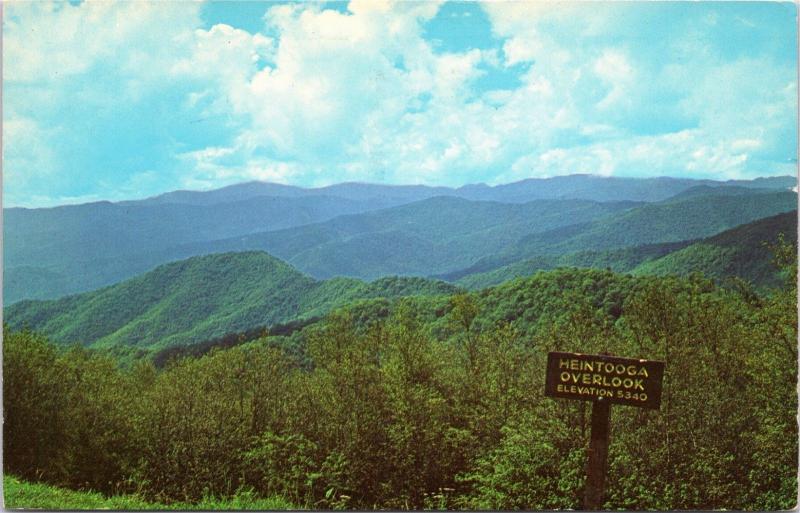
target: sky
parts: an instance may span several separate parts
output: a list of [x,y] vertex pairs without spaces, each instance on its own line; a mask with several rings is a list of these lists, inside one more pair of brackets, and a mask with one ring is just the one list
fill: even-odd
[[752,2],[392,2],[355,0],[329,3],[227,2],[6,2],[3,7],[3,206],[43,207],[76,202],[141,198],[176,189],[206,190],[244,181],[260,180],[312,187],[347,181],[458,186],[469,183],[507,183],[527,178],[586,173],[614,176],[665,176],[730,179],[797,173],[797,11],[794,3]]

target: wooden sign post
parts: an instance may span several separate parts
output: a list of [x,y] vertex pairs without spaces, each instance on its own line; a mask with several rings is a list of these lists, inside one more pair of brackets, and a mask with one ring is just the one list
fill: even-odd
[[608,355],[587,355],[579,353],[549,352],[544,394],[551,397],[592,401],[591,432],[586,471],[586,484],[584,494],[584,510],[598,510],[602,508],[605,484],[610,428],[610,406],[614,403],[645,408],[658,409],[660,405],[664,362],[616,357]]

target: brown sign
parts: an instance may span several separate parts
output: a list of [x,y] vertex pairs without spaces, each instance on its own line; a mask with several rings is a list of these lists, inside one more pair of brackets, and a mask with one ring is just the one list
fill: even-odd
[[545,388],[545,396],[572,399],[596,401],[601,398],[611,403],[655,409],[660,408],[664,362],[600,355],[560,352],[549,352]]

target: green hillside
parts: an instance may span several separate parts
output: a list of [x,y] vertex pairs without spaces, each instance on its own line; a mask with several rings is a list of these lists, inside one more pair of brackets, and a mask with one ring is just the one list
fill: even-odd
[[771,260],[769,245],[776,242],[780,233],[784,233],[786,242],[796,243],[797,210],[746,223],[705,239],[646,245],[603,251],[584,251],[560,255],[545,255],[524,260],[489,271],[466,275],[455,282],[459,285],[471,289],[478,289],[498,284],[513,278],[528,276],[538,271],[566,267],[609,269],[616,272],[632,272],[637,274],[684,275],[699,271],[709,278],[722,279],[736,276],[749,281],[757,287],[772,287],[780,283],[781,279]]
[[712,235],[741,224],[797,208],[797,194],[790,192],[769,192],[736,196],[724,195],[709,195],[646,205],[595,221],[579,234],[562,238],[552,233],[545,235],[532,235],[521,240],[517,247],[517,252],[530,252],[563,253],[588,249],[609,249],[637,245],[688,240]]
[[518,262],[486,272],[471,274],[459,279],[455,283],[468,289],[480,289],[499,284],[514,278],[529,276],[541,270],[547,270],[559,267],[569,267],[607,269],[620,273],[630,271],[642,263],[658,258],[688,246],[693,241],[680,241],[680,242],[646,245],[612,250],[598,251],[584,251],[555,256],[551,255],[540,256]]
[[[785,510],[795,506],[797,489],[797,366],[797,315],[796,280],[788,279],[769,294],[722,288],[703,278],[622,275],[598,269],[557,269],[476,292],[356,301],[286,336],[268,336],[229,348],[186,357],[158,369],[145,360],[123,367],[105,351],[58,347],[33,332],[5,330],[3,347],[4,427],[4,473],[78,490],[95,489],[112,498],[26,483],[7,485],[19,506],[148,507],[140,502],[246,508],[272,496],[314,510],[577,510],[582,506],[587,440],[592,421],[586,402],[555,399],[543,395],[548,351],[563,351],[645,358],[666,362],[660,410],[614,406],[604,510]],[[416,284],[394,281],[362,285],[367,289],[415,290]],[[794,248],[785,244],[780,253],[787,271],[796,270]],[[328,293],[350,289],[351,279],[325,281]],[[288,275],[271,258],[260,256],[275,274]]]
[[155,349],[217,337],[228,333],[323,314],[337,306],[360,298],[397,297],[406,295],[452,293],[456,288],[450,284],[417,278],[384,278],[369,284],[348,278],[319,282],[297,271],[287,264],[265,253],[245,252],[202,256],[164,265],[146,274],[103,289],[49,301],[23,301],[5,308],[4,319],[13,330],[27,327],[46,334],[58,342],[110,347],[119,345]]
[[471,274],[488,272],[516,262],[543,256],[556,256],[585,251],[599,251],[653,244],[677,242],[707,237],[742,224],[797,209],[797,194],[789,191],[771,192],[755,191],[744,195],[721,194],[693,196],[649,204],[603,216],[590,221],[523,237],[513,246],[492,256],[483,258],[470,266],[441,277],[454,281]]
[[176,245],[286,228],[325,220],[344,214],[350,214],[387,206],[383,201],[358,201],[335,197],[293,198],[258,196],[231,202],[200,204],[130,202],[118,204],[105,202],[41,209],[12,208],[4,210],[4,303],[9,304],[20,299],[44,299],[98,288],[144,272],[171,260],[163,255],[163,250]]
[[[543,253],[481,272],[468,272],[454,278],[460,286],[476,289],[556,267],[590,267],[642,274],[685,274],[697,270],[715,278],[737,275],[764,287],[778,283],[763,241],[774,240],[779,230],[791,235],[795,214],[779,215],[691,244],[690,240],[612,249],[601,248],[631,240],[674,237],[669,233],[695,234],[742,219],[793,206],[794,193],[761,193],[741,196],[717,195],[667,201],[626,210],[624,205],[552,201],[513,205],[468,201],[455,198],[437,198],[392,209],[338,218],[330,222],[267,235],[269,240],[308,263],[313,255],[317,273],[378,276],[393,268],[399,274],[419,274],[435,258],[464,262],[472,247],[482,240],[483,251],[495,250],[511,237],[508,228],[530,229],[529,223],[558,223],[567,209],[574,216],[588,216],[598,210],[621,209],[596,221],[575,225],[535,236],[551,241],[537,249]],[[235,254],[213,254],[164,265],[148,273],[113,286],[52,301],[24,301],[6,308],[4,316],[12,329],[28,326],[62,343],[77,343],[111,347],[127,346],[148,351],[208,340],[231,333],[323,315],[337,306],[361,299],[452,293],[454,286],[419,278],[382,278],[369,284],[349,277],[318,281],[266,253],[246,252]],[[557,250],[580,248],[579,241],[589,249],[558,254]],[[523,240],[523,248],[534,239],[534,235]],[[320,241],[307,249],[309,239]],[[439,222],[425,223],[435,217]]]
[[7,305],[21,299],[45,299],[106,286],[150,270],[163,263],[211,253],[262,249],[287,261],[304,272],[318,278],[345,275],[368,279],[397,274],[424,276],[463,267],[478,258],[509,245],[525,234],[553,228],[632,206],[629,202],[603,204],[584,200],[545,200],[524,204],[471,201],[454,197],[437,197],[393,207],[403,198],[378,196],[355,200],[320,195],[297,197],[249,197],[233,202],[208,204],[144,202],[114,204],[106,202],[49,209],[8,209],[4,223],[4,300]]
[[731,229],[655,260],[644,262],[634,269],[635,274],[650,274],[665,275],[669,274],[686,275],[693,272],[701,272],[706,276],[721,279],[727,277],[736,276],[749,281],[758,286],[776,286],[781,280],[772,263],[772,255],[769,245],[773,245],[777,242],[779,234],[783,234],[787,242],[797,245],[797,210],[766,218]]
[[[292,263],[295,267],[317,278],[346,275],[369,279],[391,274],[426,275],[455,272],[497,252],[505,251],[523,237],[553,229],[596,220],[607,214],[683,194],[684,199],[700,194],[747,195],[753,192],[783,190],[794,185],[794,177],[735,182],[663,178],[641,179],[576,175],[543,179],[534,179],[490,187],[480,184],[458,188],[346,183],[311,189],[256,182],[235,185],[212,191],[176,191],[149,199],[116,203],[102,202],[38,209],[16,208],[4,209],[4,304],[24,299],[47,299],[98,288],[144,273],[163,263],[209,253],[262,249]],[[504,260],[500,265],[533,256],[522,248],[523,255]],[[657,235],[637,243],[662,242]],[[592,248],[572,246],[569,252]]]
[[197,253],[254,250],[263,250],[285,260],[302,271],[318,278],[344,275],[368,279],[390,274],[429,275],[444,273],[464,267],[478,259],[510,247],[526,234],[556,229],[577,222],[585,222],[615,212],[624,211],[638,204],[630,202],[600,203],[584,200],[542,200],[519,204],[468,200],[450,197],[436,197],[392,208],[339,217],[322,223],[205,243],[189,244],[175,250],[174,259]]
[[760,190],[749,187],[739,186],[696,185],[680,192],[675,195],[665,199],[664,201],[679,201],[687,198],[712,195],[722,195],[737,196],[751,194],[755,192],[769,192],[769,188]]

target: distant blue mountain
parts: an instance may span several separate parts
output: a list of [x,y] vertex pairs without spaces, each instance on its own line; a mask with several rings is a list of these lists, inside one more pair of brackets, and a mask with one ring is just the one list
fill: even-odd
[[533,233],[520,238],[515,244],[476,261],[473,265],[438,277],[450,280],[460,280],[469,275],[491,271],[513,263],[538,257],[551,257],[589,250],[598,251],[611,250],[660,243],[671,243],[708,237],[740,225],[778,214],[792,211],[797,208],[797,194],[790,191],[756,191],[746,195],[714,194],[689,195],[683,198],[671,198],[661,202],[645,204],[639,207],[540,233]]
[[660,201],[693,187],[702,186],[711,188],[735,186],[745,188],[788,189],[796,185],[796,177],[786,176],[759,178],[752,180],[739,180],[719,181],[664,177],[648,178],[605,177],[584,174],[577,174],[548,178],[533,178],[502,185],[471,184],[456,188],[419,185],[389,185],[348,182],[317,188],[306,188],[256,181],[233,185],[210,191],[174,191],[143,200],[124,202],[130,204],[174,203],[204,205],[236,201],[261,196],[296,198],[314,196],[331,196],[354,200],[381,200],[384,207],[406,203],[437,196],[452,196],[481,201],[493,201],[521,203],[539,199],[584,199],[596,201]]
[[[26,298],[52,298],[105,286],[146,271],[165,262],[211,252],[245,249],[265,249],[316,277],[343,275],[373,278],[387,274],[430,275],[450,272],[498,254],[508,255],[511,247],[527,237],[537,237],[551,229],[564,236],[566,226],[594,222],[599,218],[679,195],[743,195],[795,186],[793,176],[732,182],[662,178],[609,178],[587,175],[573,175],[546,179],[532,179],[499,186],[469,185],[458,188],[347,183],[312,189],[262,182],[249,182],[210,191],[176,191],[143,200],[114,203],[102,202],[42,209],[10,208],[4,210],[4,302],[8,304]],[[713,229],[732,226],[716,223]]]

